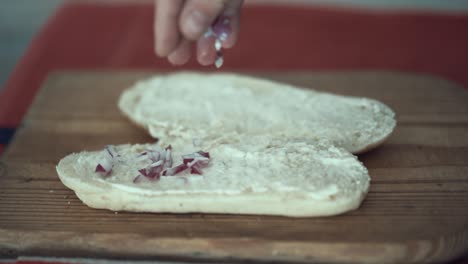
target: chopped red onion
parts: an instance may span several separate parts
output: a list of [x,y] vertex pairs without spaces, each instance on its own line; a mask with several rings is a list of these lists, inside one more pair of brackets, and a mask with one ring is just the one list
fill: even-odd
[[103,176],[109,176],[111,174],[112,170],[112,169],[107,170],[100,164],[99,163],[96,167],[95,172],[96,172],[102,175]]
[[221,50],[217,50],[219,51],[216,51],[216,55],[215,66],[216,68],[220,68],[223,65],[224,61],[223,54]]
[[156,162],[160,160],[161,156],[160,152],[158,151],[151,151],[149,152],[148,153],[148,157],[152,162]]
[[232,31],[231,26],[231,21],[229,17],[227,16],[219,16],[215,21],[211,27],[214,35],[219,39],[222,41],[225,41],[231,32]]
[[161,178],[161,173],[163,169],[161,166],[160,167],[156,167],[152,169],[150,175],[149,173],[149,177],[151,177],[153,179],[159,180],[160,176]]
[[193,159],[193,160],[186,164],[187,166],[187,167],[191,168],[193,166],[197,164],[200,165],[207,165],[209,161],[209,159],[204,157],[197,157]]
[[209,162],[210,158],[210,156],[208,152],[199,151],[194,153],[186,155],[183,156],[183,163],[189,166],[190,167],[194,165],[192,164],[199,163],[205,165]]
[[145,156],[149,153],[145,151],[145,152],[140,153],[137,157]]
[[[137,171],[141,174],[138,176],[143,176],[151,180],[159,180],[161,176],[173,176],[178,174],[190,168],[190,174],[202,174],[201,168],[207,166],[210,160],[210,156],[208,152],[199,151],[194,153],[182,156],[183,160],[183,163],[173,167],[172,148],[171,144],[162,151],[156,150],[149,150],[140,154],[139,156],[148,156],[152,163]],[[133,182],[137,181],[136,177]]]
[[149,165],[151,167],[155,167],[163,165],[164,161],[163,160],[159,160],[159,161],[153,163]]
[[210,158],[210,156],[209,152],[199,151],[197,152],[196,153],[204,157],[209,158]]
[[165,160],[164,167],[167,168],[168,168],[172,167],[173,164],[172,157],[171,153],[172,147],[170,144],[169,146],[165,148]]
[[[160,176],[160,174],[163,169],[162,167],[165,161],[164,160],[164,156],[166,155],[161,155],[160,151],[158,150],[154,150],[150,149],[146,151],[148,157],[151,162],[148,166],[142,169],[138,170],[139,173],[145,177],[152,180],[159,180]],[[163,159],[159,158],[163,157]]]
[[114,164],[114,159],[118,156],[115,150],[114,146],[110,145],[105,147],[104,151],[105,153],[105,157],[98,164],[95,169],[95,172],[100,174],[102,176],[106,177],[111,175]]
[[136,176],[133,180],[133,184],[134,182],[135,184],[141,182],[143,178],[142,179],[141,175]]
[[191,167],[191,169],[190,173],[192,174],[196,174],[201,175],[202,173],[201,169],[198,164],[195,164],[195,165]]
[[168,168],[162,171],[162,176],[173,176],[183,171],[188,168],[186,164],[185,166],[183,163],[171,168]]
[[138,170],[139,173],[145,177],[152,180],[159,180],[160,176],[160,174],[162,170],[161,166],[157,166],[159,167],[153,167],[145,168]]
[[194,159],[196,157],[197,157],[196,151],[195,153],[188,154],[184,155],[182,155],[183,160],[187,159],[187,160],[191,159],[190,161]]
[[106,171],[101,164],[98,164],[95,170],[95,172],[106,172]]
[[105,148],[105,149],[112,158],[114,158],[118,156],[115,150],[115,147],[112,145],[107,145]]
[[146,177],[147,175],[147,169],[146,168],[138,170],[139,173]]
[[224,61],[222,51],[222,43],[227,40],[228,37],[232,30],[231,27],[231,19],[227,16],[219,16],[212,25],[212,26],[208,28],[204,35],[205,38],[214,37],[215,41],[214,47],[216,51],[216,55],[215,66],[220,69]]
[[208,152],[199,151],[194,153],[182,156],[183,160],[183,164],[184,164],[188,167],[186,168],[191,168],[191,174],[202,174],[201,166],[202,167],[204,167],[208,165],[210,160],[210,156]]

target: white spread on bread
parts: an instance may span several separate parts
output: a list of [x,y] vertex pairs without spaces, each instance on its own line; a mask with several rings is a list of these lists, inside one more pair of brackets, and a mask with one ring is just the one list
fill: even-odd
[[[159,148],[157,145],[132,145],[116,146],[121,159],[115,163],[112,174],[106,178],[96,173],[92,174],[92,167],[88,173],[96,180],[114,184],[128,191],[155,191],[168,194],[195,193],[240,194],[251,191],[256,193],[269,192],[293,193],[306,191],[311,198],[318,199],[327,199],[331,195],[344,192],[350,189],[352,185],[368,185],[367,180],[362,181],[358,178],[344,178],[337,181],[336,177],[344,169],[349,173],[354,175],[353,169],[357,172],[366,172],[364,167],[351,155],[343,157],[342,150],[331,148],[326,143],[288,142],[281,139],[250,146],[217,145],[210,150],[212,160],[203,170],[203,175],[191,174],[189,169],[170,177],[160,177],[157,181],[146,178],[138,184],[132,184],[140,168],[147,166],[148,162],[137,158],[143,149]],[[102,152],[92,152],[78,158],[77,164],[91,164],[105,157],[107,153]],[[174,150],[174,164],[181,164],[184,151]],[[323,152],[323,156],[316,160],[311,160],[309,155]],[[249,139],[248,143],[254,143],[256,139]],[[191,152],[192,148],[185,151]],[[327,149],[321,151],[321,147]]]
[[290,137],[316,137],[328,139],[334,144],[355,153],[363,151],[383,141],[391,132],[395,125],[394,113],[385,105],[372,99],[340,96],[292,86],[254,78],[242,77],[232,74],[209,74],[180,73],[153,78],[139,82],[122,94],[119,104],[121,110],[131,119],[147,128],[152,136],[172,143],[184,139],[183,144],[191,144],[194,137],[203,140],[214,140],[222,137],[226,140],[237,141],[237,135],[268,135]]
[[[74,191],[81,200],[90,207],[142,212],[260,214],[302,217],[334,215],[357,209],[368,191],[370,178],[366,169],[353,153],[365,151],[378,145],[389,136],[396,124],[393,111],[382,103],[371,99],[340,96],[259,79],[231,74],[216,74],[180,73],[155,77],[138,83],[124,92],[119,101],[119,107],[131,120],[147,129],[153,137],[158,138],[158,144],[132,145],[115,146],[114,152],[104,151],[84,152],[68,155],[58,163],[57,172],[63,183]],[[152,153],[141,154],[149,149],[160,149]],[[156,181],[147,175],[159,175]],[[105,165],[96,172],[97,164]],[[107,163],[111,156],[119,158]]]

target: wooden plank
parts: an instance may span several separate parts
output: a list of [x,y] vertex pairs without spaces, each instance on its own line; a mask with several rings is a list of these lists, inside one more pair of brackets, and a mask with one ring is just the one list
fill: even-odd
[[0,164],[0,255],[31,255],[52,254],[62,256],[89,256],[188,259],[207,259],[217,261],[241,260],[262,261],[274,260],[300,262],[355,262],[366,263],[385,262],[404,263],[452,259],[468,249],[468,139],[468,93],[453,83],[431,77],[378,72],[329,74],[291,73],[255,73],[254,75],[337,93],[379,99],[393,107],[398,116],[399,125],[394,133],[382,147],[358,157],[368,167],[372,180],[370,192],[360,209],[341,216],[322,218],[295,218],[243,215],[201,214],[140,214],[91,209],[81,203],[77,197],[59,181],[54,168],[59,159],[72,152],[99,149],[106,144],[139,143],[153,141],[146,132],[126,120],[117,110],[116,103],[121,91],[139,79],[149,76],[150,73],[70,72],[52,75],[43,87]]

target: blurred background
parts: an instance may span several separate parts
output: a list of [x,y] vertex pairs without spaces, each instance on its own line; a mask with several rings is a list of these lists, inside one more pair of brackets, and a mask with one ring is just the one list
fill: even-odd
[[[35,34],[43,25],[54,11],[64,0],[1,0],[0,17],[0,89],[2,89],[3,85],[14,68],[16,63],[28,46]],[[464,12],[468,11],[468,0],[247,0],[247,4],[275,3],[279,3],[287,1],[289,4],[294,2],[301,3],[309,3],[313,5],[335,5],[349,7],[387,9],[423,9],[434,12],[442,11],[445,12]],[[116,1],[114,0],[94,0],[97,1]],[[91,0],[80,0],[83,1],[93,1]]]

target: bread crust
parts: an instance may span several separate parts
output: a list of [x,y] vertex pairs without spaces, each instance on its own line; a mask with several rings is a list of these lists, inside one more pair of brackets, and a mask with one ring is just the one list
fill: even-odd
[[[57,172],[61,181],[69,188],[73,190],[82,201],[90,207],[115,211],[188,213],[196,212],[207,213],[274,215],[301,217],[326,216],[340,214],[358,208],[368,191],[370,178],[364,166],[354,157],[345,151],[323,143],[311,145],[310,155],[304,155],[304,161],[297,162],[311,164],[309,177],[304,175],[301,168],[295,168],[293,164],[288,170],[293,170],[290,174],[282,176],[274,175],[264,170],[253,172],[255,165],[248,165],[247,175],[242,175],[237,169],[242,160],[232,161],[232,154],[223,147],[216,152],[216,158],[213,162],[218,164],[231,162],[235,168],[222,171],[216,164],[206,170],[204,176],[186,176],[183,185],[147,181],[140,183],[134,183],[131,178],[125,178],[129,170],[137,172],[138,167],[127,169],[127,166],[114,167],[113,178],[103,178],[94,171],[102,151],[84,152],[71,154],[62,159],[57,166]],[[144,148],[137,145],[116,145],[116,152],[125,156],[130,154],[132,148]],[[283,158],[283,151],[280,147],[277,151],[262,151],[259,156],[273,155],[277,158]],[[299,151],[306,145],[299,143],[286,148],[294,152]],[[240,183],[231,183],[236,180]],[[279,162],[272,159],[273,163]]]

